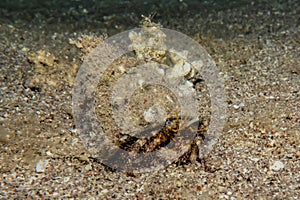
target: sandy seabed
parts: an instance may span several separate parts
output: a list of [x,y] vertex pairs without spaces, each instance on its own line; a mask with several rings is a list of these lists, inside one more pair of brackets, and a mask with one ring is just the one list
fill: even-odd
[[[202,1],[183,1],[164,3],[157,1],[103,1],[99,2],[73,1],[66,3],[54,1],[37,4],[14,1],[2,1],[0,8],[0,152],[0,199],[50,199],[54,198],[127,199],[300,199],[300,35],[300,5],[297,0],[283,1]],[[195,39],[209,52],[223,75],[227,94],[228,118],[221,136],[211,152],[205,159],[205,171],[199,162],[176,166],[172,165],[160,171],[133,175],[111,170],[92,157],[85,148],[75,129],[72,111],[72,90],[77,71],[82,61],[82,56],[98,43],[103,34],[110,35],[139,26],[140,14],[148,15],[156,11],[153,21],[158,21],[166,28],[177,30]]]

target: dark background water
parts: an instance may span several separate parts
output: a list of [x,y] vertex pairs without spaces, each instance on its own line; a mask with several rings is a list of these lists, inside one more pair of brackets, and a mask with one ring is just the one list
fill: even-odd
[[101,28],[126,30],[138,26],[142,14],[148,16],[155,13],[154,21],[162,23],[166,27],[181,29],[185,29],[193,26],[191,19],[198,17],[205,18],[211,15],[215,16],[215,20],[221,17],[218,13],[225,11],[232,10],[232,12],[239,12],[239,10],[246,10],[250,13],[255,13],[259,11],[271,11],[276,7],[277,10],[282,9],[287,11],[291,9],[296,1],[270,0],[259,0],[254,1],[242,0],[237,1],[227,0],[216,0],[212,1],[192,0],[188,1],[180,0],[172,0],[168,1],[154,0],[143,1],[139,0],[101,0],[71,0],[67,1],[61,0],[32,0],[28,1],[22,0],[0,0],[0,23],[13,24],[16,26],[32,26],[47,27],[47,29],[62,30],[62,29],[71,30],[89,29],[92,30]]

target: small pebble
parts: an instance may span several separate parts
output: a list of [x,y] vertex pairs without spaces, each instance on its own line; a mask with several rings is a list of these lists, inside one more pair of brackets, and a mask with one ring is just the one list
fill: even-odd
[[234,109],[237,109],[241,106],[238,105],[233,105]]
[[11,135],[8,130],[2,127],[0,127],[0,143],[7,144],[5,143],[9,143],[11,136]]

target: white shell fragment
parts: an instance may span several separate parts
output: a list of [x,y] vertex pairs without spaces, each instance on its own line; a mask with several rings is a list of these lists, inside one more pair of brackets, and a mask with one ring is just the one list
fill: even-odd
[[45,172],[45,170],[48,164],[48,160],[42,160],[42,159],[38,161],[36,165],[36,172],[41,173],[41,172]]
[[278,171],[284,168],[284,163],[280,161],[277,161],[273,162],[273,163],[270,167],[270,169],[274,171]]

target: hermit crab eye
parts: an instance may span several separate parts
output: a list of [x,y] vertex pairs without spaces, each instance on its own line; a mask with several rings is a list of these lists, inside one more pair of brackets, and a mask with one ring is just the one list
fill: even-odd
[[202,115],[198,115],[198,120],[201,121],[202,119]]
[[166,124],[165,122],[166,126],[172,126],[172,122],[168,120],[167,122],[166,120]]

